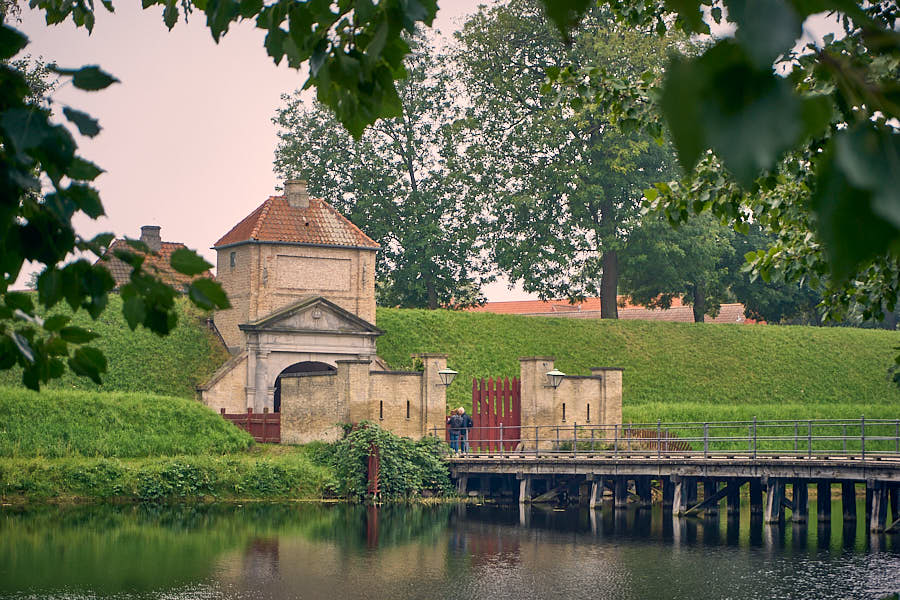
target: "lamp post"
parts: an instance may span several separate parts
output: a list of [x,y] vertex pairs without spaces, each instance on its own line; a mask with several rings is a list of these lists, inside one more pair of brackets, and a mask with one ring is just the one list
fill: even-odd
[[451,384],[458,373],[457,371],[448,368],[444,368],[437,372],[441,381],[441,385],[447,387]]
[[548,383],[548,387],[558,388],[566,373],[564,373],[555,368],[554,369],[546,373]]

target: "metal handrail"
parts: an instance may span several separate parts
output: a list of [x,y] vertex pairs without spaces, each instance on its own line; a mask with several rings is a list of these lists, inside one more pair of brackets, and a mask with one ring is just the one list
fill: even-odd
[[[900,457],[900,419],[820,419],[729,421],[633,423],[607,425],[566,423],[556,425],[476,427],[471,430],[467,439],[467,447],[459,449],[469,456],[492,456],[507,457],[530,456],[606,457],[655,456],[660,459],[675,456],[701,455],[705,457],[726,456],[757,458],[775,455],[789,457],[858,456],[864,459],[869,455]],[[443,433],[437,427],[430,433],[443,438],[449,430],[446,426]]]

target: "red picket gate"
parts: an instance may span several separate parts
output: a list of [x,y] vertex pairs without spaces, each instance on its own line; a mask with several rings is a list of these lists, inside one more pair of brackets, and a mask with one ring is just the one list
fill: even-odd
[[478,380],[473,379],[472,405],[473,409],[472,416],[474,425],[470,434],[470,446],[472,450],[483,451],[500,450],[502,436],[503,450],[514,450],[520,441],[521,411],[521,386],[518,378],[506,378],[502,380],[498,377]]
[[280,432],[280,413],[269,413],[267,408],[261,413],[254,413],[252,408],[248,408],[246,413],[232,414],[226,414],[225,408],[221,408],[221,413],[222,417],[248,432],[253,436],[256,442],[267,443],[280,443],[281,439]]

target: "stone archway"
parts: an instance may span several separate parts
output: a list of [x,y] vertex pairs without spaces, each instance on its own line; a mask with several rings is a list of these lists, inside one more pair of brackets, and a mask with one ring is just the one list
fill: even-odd
[[281,381],[283,377],[298,377],[322,375],[331,375],[336,373],[336,368],[330,364],[318,361],[302,361],[293,364],[283,369],[277,376],[274,386],[273,404],[274,412],[281,413]]

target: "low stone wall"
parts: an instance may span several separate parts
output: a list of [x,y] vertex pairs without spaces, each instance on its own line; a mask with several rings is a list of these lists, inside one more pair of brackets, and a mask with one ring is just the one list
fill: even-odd
[[383,427],[401,436],[414,437],[422,437],[422,386],[423,372],[371,371],[369,377],[370,385],[369,404],[371,412],[369,419],[378,423]]
[[282,443],[297,444],[307,443],[315,440],[334,441],[341,438],[342,434],[340,424],[349,421],[349,399],[342,389],[339,373],[297,377],[281,377],[281,435]]
[[248,357],[245,350],[233,357],[217,370],[206,384],[197,388],[201,402],[218,412],[223,408],[228,414],[246,413],[246,399],[245,389],[246,385]]

